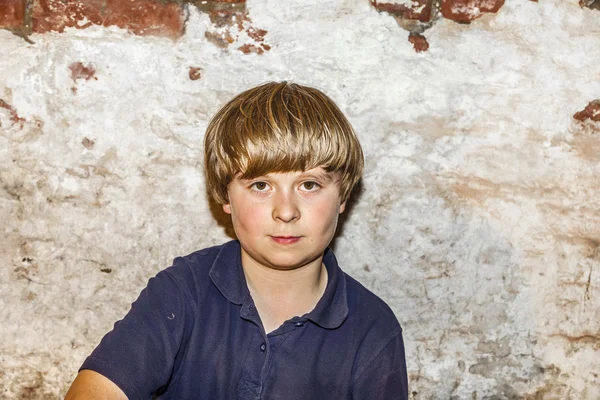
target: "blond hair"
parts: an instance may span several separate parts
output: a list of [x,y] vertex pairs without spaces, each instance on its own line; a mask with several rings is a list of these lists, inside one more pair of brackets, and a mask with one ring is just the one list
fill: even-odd
[[318,89],[283,81],[267,83],[245,91],[235,97],[218,111],[207,128],[204,145],[206,178],[208,191],[219,204],[228,204],[227,186],[239,174],[242,179],[250,179],[274,172],[304,171],[321,166],[327,171],[340,173],[340,199],[345,202],[361,176],[364,163],[362,149],[354,131],[347,119],[333,101]]

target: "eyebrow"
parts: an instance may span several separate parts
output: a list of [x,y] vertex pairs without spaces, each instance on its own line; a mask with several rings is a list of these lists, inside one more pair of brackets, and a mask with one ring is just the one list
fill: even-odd
[[334,181],[333,177],[333,173],[328,172],[324,171],[326,172],[304,172],[299,176],[302,178],[313,177],[319,180],[323,181],[332,182]]

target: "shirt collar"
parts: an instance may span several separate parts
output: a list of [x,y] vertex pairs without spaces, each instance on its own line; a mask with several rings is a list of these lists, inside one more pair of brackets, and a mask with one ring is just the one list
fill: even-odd
[[[347,318],[348,312],[346,285],[346,280],[343,272],[339,267],[332,250],[328,248],[324,252],[323,262],[327,268],[328,280],[324,294],[312,311],[305,316],[309,320],[326,329],[334,329],[340,326]],[[209,273],[210,278],[222,295],[234,304],[241,305],[251,298],[246,282],[241,263],[241,249],[239,241],[235,240],[223,244],[213,264]]]
[[221,248],[210,270],[209,275],[211,279],[219,291],[231,302],[238,305],[242,305],[247,298],[251,298],[249,292],[243,272],[241,261],[241,248],[238,240],[234,240],[224,244]]
[[327,329],[334,329],[340,327],[347,317],[348,313],[346,282],[344,274],[338,265],[335,255],[331,249],[327,248],[324,253],[323,262],[326,267],[328,275],[328,280],[325,292],[315,307],[306,317],[317,325]]

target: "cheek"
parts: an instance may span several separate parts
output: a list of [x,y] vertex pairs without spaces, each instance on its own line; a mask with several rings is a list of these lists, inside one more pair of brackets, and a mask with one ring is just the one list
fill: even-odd
[[235,219],[240,226],[246,229],[250,229],[253,227],[257,227],[263,224],[267,220],[267,216],[264,210],[259,207],[243,206],[236,209],[234,213]]
[[312,221],[315,226],[321,225],[321,231],[326,232],[335,231],[339,214],[339,205],[326,204],[321,206],[316,206],[312,208]]

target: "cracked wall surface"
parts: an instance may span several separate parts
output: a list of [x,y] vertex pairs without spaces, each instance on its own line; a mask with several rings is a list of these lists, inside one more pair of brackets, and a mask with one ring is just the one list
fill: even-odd
[[211,115],[237,92],[269,80],[292,80],[321,88],[347,113],[363,144],[366,157],[365,173],[333,244],[342,268],[388,302],[404,328],[411,399],[600,399],[600,107],[600,10],[582,7],[577,0],[506,0],[497,14],[484,14],[467,25],[439,17],[426,31],[428,50],[417,53],[392,14],[380,12],[368,0],[290,1],[261,0],[247,3],[240,24],[223,23],[223,16],[185,5],[185,26],[180,37],[139,36],[117,26],[64,27],[64,32],[31,33],[25,38],[0,29],[0,347],[0,397],[8,399],[54,399],[63,396],[82,362],[115,321],[124,315],[150,277],[169,265],[174,257],[229,240],[231,232],[226,217],[207,201],[202,168],[202,138]]

